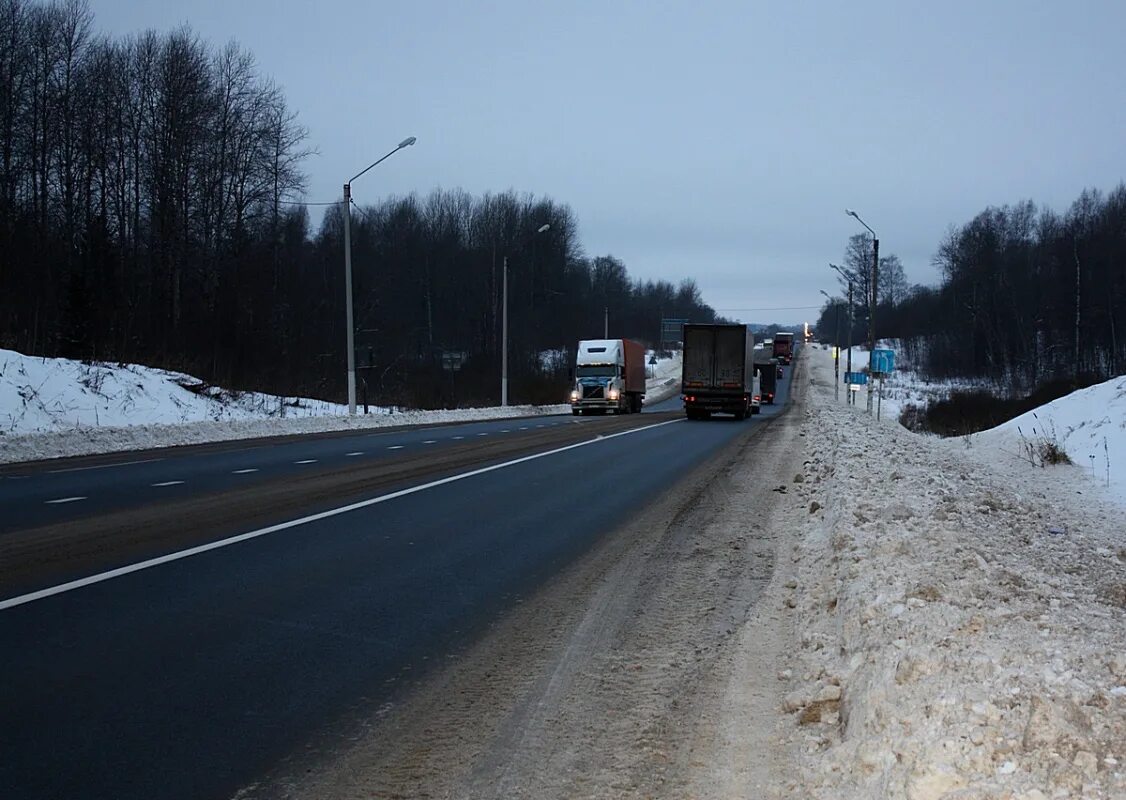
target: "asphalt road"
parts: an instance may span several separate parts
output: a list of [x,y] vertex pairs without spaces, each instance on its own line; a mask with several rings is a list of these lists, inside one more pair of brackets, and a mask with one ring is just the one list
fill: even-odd
[[[105,550],[129,552],[110,535],[125,530],[179,529],[181,538],[150,540],[166,554],[234,532],[241,517],[222,502],[231,482],[260,473],[232,474],[257,463],[278,470],[232,496],[241,506],[266,505],[255,512],[264,524],[297,518],[279,499],[292,494],[320,517],[262,532],[239,541],[5,608],[0,599],[0,784],[5,798],[205,798],[229,796],[304,744],[344,721],[368,716],[431,666],[452,657],[492,620],[725,445],[782,409],[781,403],[748,421],[685,422],[676,397],[641,417],[507,421],[390,432],[367,438],[364,456],[378,461],[361,469],[354,436],[172,455],[159,461],[72,472],[37,473],[3,483],[18,498],[24,485],[34,507],[69,479],[122,499],[81,506],[81,517],[42,530],[94,531],[102,524]],[[20,590],[50,589],[53,580],[74,578],[75,563],[42,569]],[[362,470],[388,470],[386,481],[328,491]],[[314,477],[294,478],[294,468],[321,465],[322,459],[342,462]],[[502,437],[532,436],[537,424],[560,423],[555,433],[539,428],[539,439],[499,444]],[[184,487],[193,495],[174,501],[154,490]],[[395,473],[395,464],[431,463],[435,468]],[[477,450],[482,452],[472,468],[452,468]],[[131,514],[144,524],[118,525],[116,515]],[[16,522],[0,545],[23,534]],[[443,463],[436,449],[442,441],[450,458]],[[34,551],[20,552],[31,571]],[[180,479],[186,482],[157,488],[151,484]],[[70,540],[44,537],[46,547]],[[315,464],[296,464],[314,454]]]

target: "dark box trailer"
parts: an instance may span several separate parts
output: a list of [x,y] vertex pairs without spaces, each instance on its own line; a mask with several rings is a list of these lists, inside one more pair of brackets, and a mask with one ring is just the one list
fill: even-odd
[[753,335],[746,325],[686,324],[684,328],[682,374],[682,393],[686,414],[689,419],[705,419],[715,412],[734,414],[737,419],[743,419],[749,414],[754,375],[753,358]]
[[769,359],[767,360],[756,360],[754,366],[760,378],[760,390],[762,403],[774,404],[777,391],[777,379],[778,359]]

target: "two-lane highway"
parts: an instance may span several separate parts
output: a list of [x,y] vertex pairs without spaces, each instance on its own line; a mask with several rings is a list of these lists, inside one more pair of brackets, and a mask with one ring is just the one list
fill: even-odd
[[[93,531],[106,520],[143,519],[142,529],[182,526],[185,513],[202,520],[195,538],[154,539],[164,549],[149,563],[126,563],[113,573],[81,576],[68,588],[41,577],[18,598],[0,591],[0,719],[0,783],[7,797],[207,798],[229,796],[317,735],[342,722],[368,716],[413,677],[446,660],[487,624],[733,440],[748,434],[782,407],[777,405],[751,421],[688,422],[658,405],[641,417],[521,420],[398,431],[369,439],[382,447],[365,468],[398,476],[329,491],[361,469],[353,436],[279,445],[271,447],[198,454],[231,482],[247,454],[275,464],[317,451],[319,465],[331,452],[357,465],[326,470],[317,479],[295,478],[290,468],[237,494],[240,505],[279,504],[289,489],[302,496],[305,514],[258,512],[269,525],[250,529],[230,526],[239,516],[204,488],[177,502],[160,500],[93,513],[55,528]],[[149,463],[63,474],[152,478],[140,490],[173,478]],[[484,448],[472,465],[453,468],[435,449],[444,440],[448,457]],[[198,477],[207,471],[170,453],[165,460]],[[122,545],[112,535],[131,528],[115,523],[103,529],[107,549]],[[22,535],[18,526],[0,534],[0,551]],[[543,425],[537,442],[517,443]],[[393,473],[395,464],[416,464],[416,470]],[[10,484],[32,484],[35,474]],[[57,574],[75,579],[69,566]]]

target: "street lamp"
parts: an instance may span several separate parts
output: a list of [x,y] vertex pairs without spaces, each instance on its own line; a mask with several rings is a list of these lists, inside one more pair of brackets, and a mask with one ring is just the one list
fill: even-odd
[[[508,350],[507,342],[508,320],[508,253],[503,256],[502,279],[502,366],[501,389],[501,407],[508,407]],[[550,229],[550,224],[543,224],[535,232],[514,249],[518,252],[538,235]]]
[[356,413],[356,379],[354,342],[350,223],[351,183],[401,149],[415,144],[417,137],[411,136],[404,140],[394,149],[351,178],[343,187],[343,203],[345,270],[346,312],[347,352],[347,380],[349,415],[353,417]]
[[[879,246],[879,240],[873,229],[864,222],[854,210],[846,209],[846,214],[853,217],[870,232],[873,237],[873,261],[871,270],[870,293],[868,298],[869,308],[869,342],[870,364],[869,374],[871,379],[871,365],[875,347],[875,325],[874,320],[876,311],[877,297]],[[869,389],[867,396],[867,409],[870,413],[872,409],[872,393]]]
[[835,317],[834,360],[834,374],[835,400],[839,400],[839,388],[840,384],[839,369],[840,329],[839,323],[840,321],[840,305],[824,289],[819,292],[826,297],[834,307]]
[[[834,264],[830,263],[829,266],[836,271],[846,280],[848,288],[848,325],[846,338],[848,350],[846,372],[851,383],[852,363],[851,341],[853,328],[853,288],[854,276],[849,272]],[[846,396],[846,400],[851,403],[852,394],[850,389]]]

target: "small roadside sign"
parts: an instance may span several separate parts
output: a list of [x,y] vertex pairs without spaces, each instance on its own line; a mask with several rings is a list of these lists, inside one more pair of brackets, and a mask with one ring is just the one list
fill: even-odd
[[890,373],[894,371],[894,351],[889,349],[874,349],[871,354],[870,365],[870,371],[873,373]]

